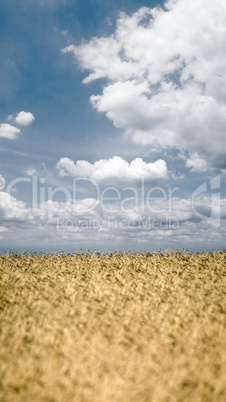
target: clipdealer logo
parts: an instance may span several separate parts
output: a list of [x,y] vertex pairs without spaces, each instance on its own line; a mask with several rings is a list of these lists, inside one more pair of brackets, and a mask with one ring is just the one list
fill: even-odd
[[[202,184],[193,192],[192,201],[192,208],[195,214],[202,220],[215,227],[220,227],[221,215],[221,202],[220,195],[221,181],[220,174]],[[208,207],[204,208],[202,211],[198,210],[198,200],[205,198],[208,202]]]

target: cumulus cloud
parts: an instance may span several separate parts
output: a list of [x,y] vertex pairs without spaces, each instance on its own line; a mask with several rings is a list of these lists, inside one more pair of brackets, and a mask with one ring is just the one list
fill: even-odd
[[6,182],[6,181],[0,174],[0,191],[4,190]]
[[6,182],[4,178],[0,175],[0,191],[4,189],[5,187]]
[[3,191],[0,191],[0,219],[4,221],[13,220],[17,222],[20,221],[28,220],[30,211],[25,202],[18,200],[14,197],[7,193]]
[[[15,241],[23,243],[25,247],[33,247],[34,243],[46,247],[50,244],[59,244],[74,247],[97,247],[105,245],[110,248],[114,239],[114,246],[118,245],[121,249],[128,246],[137,248],[140,241],[149,249],[150,245],[159,248],[159,241],[167,247],[176,247],[204,247],[223,247],[226,230],[226,199],[222,199],[220,206],[217,199],[208,196],[196,198],[195,205],[191,199],[175,197],[170,198],[162,197],[158,199],[149,197],[131,206],[129,198],[127,202],[119,200],[118,204],[101,201],[94,198],[77,199],[76,201],[58,202],[50,199],[37,206],[30,206],[7,193],[0,191],[0,216],[2,224],[0,231],[4,233],[2,237],[2,245],[15,243]],[[217,218],[217,214],[221,214],[221,221]],[[212,218],[209,220],[210,213],[212,209]]]
[[4,124],[0,124],[0,138],[6,138],[12,140],[16,139],[17,138],[19,133],[20,133],[20,129],[17,128],[7,123],[2,123]]
[[26,126],[32,123],[35,118],[31,112],[28,112],[22,111],[18,113],[15,119],[15,122],[20,125]]
[[105,113],[115,126],[121,129],[135,142],[150,146],[157,145],[163,148],[174,147],[187,151],[192,155],[188,163],[193,170],[198,169],[195,153],[201,155],[208,167],[218,167],[218,162],[225,158],[225,151],[222,147],[225,137],[226,115],[226,56],[225,52],[226,32],[226,4],[221,0],[200,0],[196,1],[178,0],[170,0],[165,3],[165,8],[141,8],[131,16],[121,13],[118,19],[115,33],[109,37],[95,38],[78,46],[71,45],[63,49],[64,53],[73,53],[83,70],[89,70],[90,74],[83,80],[84,84],[103,77],[106,81],[102,93],[91,97],[91,104],[100,112]]
[[57,165],[60,176],[68,176],[86,178],[92,179],[98,183],[117,185],[119,185],[131,182],[138,182],[142,179],[148,182],[154,182],[158,180],[166,179],[168,174],[167,166],[165,161],[160,159],[153,163],[146,163],[141,158],[137,158],[130,163],[129,163],[120,157],[116,156],[111,158],[99,160],[92,164],[84,160],[80,160],[75,163],[68,158],[61,158]]
[[207,166],[206,161],[201,158],[196,151],[195,153],[191,154],[189,159],[186,160],[186,167],[191,168],[191,171],[196,172],[203,172],[207,170]]
[[25,171],[25,173],[29,176],[37,175],[37,170],[34,168],[27,168]]
[[[6,227],[2,226],[0,226],[0,233],[7,232],[9,231]],[[2,238],[1,236],[0,238]]]

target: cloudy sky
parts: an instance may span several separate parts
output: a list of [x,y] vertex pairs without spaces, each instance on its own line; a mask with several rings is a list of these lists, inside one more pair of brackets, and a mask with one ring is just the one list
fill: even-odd
[[225,52],[226,34],[226,4],[224,0],[170,0],[165,2],[156,0],[82,0],[9,0],[0,3],[0,243],[0,250],[73,251],[83,249],[106,251],[121,250],[153,251],[171,249],[198,251],[225,249],[226,219],[226,56]]

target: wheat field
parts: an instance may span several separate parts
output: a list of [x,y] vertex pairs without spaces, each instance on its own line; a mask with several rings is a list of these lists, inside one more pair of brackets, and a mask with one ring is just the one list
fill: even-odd
[[226,251],[210,253],[173,252],[169,250],[164,254],[160,252],[154,253],[117,252],[102,254],[98,252],[66,254],[7,253],[0,256],[1,287],[0,320],[1,325],[0,340],[0,401],[31,402],[71,402],[162,402],[193,401],[226,402],[226,289],[225,285],[226,263]]

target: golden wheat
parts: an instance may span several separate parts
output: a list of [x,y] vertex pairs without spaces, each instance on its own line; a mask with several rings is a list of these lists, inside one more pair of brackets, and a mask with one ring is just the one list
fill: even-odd
[[69,401],[82,402],[131,402],[226,401],[226,348],[225,291],[226,252],[192,254],[168,251],[164,254],[158,253],[123,253],[117,252],[108,254],[92,253],[76,253],[72,255],[23,253],[21,255],[10,253],[0,256],[1,289],[0,320],[1,324],[0,343],[0,397],[0,401],[47,402]]

